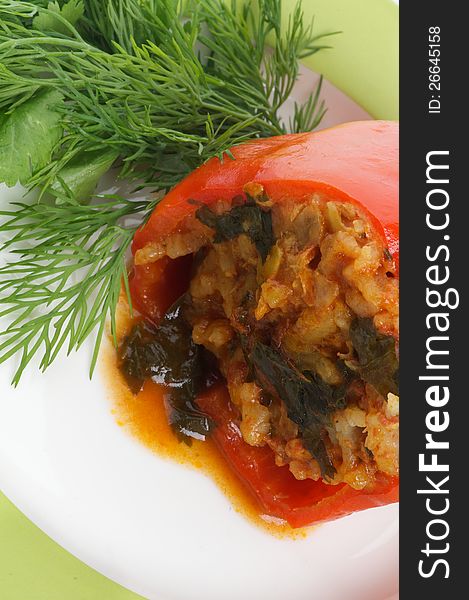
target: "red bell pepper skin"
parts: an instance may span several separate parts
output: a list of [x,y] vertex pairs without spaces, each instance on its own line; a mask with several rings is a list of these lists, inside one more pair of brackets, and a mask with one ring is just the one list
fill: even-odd
[[[197,207],[190,199],[209,204],[218,200],[229,200],[243,193],[243,186],[251,181],[262,184],[270,200],[280,203],[284,197],[301,199],[306,193],[321,192],[332,198],[357,205],[365,212],[393,256],[398,274],[399,262],[398,165],[398,124],[393,122],[366,121],[350,123],[320,132],[283,136],[253,141],[231,149],[235,160],[227,158],[222,162],[215,157],[178,184],[157,206],[147,223],[136,233],[132,248],[134,253],[148,243],[160,241],[179,230],[184,219],[194,213]],[[358,491],[345,484],[331,485],[310,480],[297,481],[287,467],[276,467],[273,452],[268,448],[250,447],[242,438],[236,423],[238,416],[230,401],[226,387],[220,385],[205,392],[197,401],[200,407],[218,424],[213,434],[217,445],[235,472],[255,496],[264,513],[284,519],[294,528],[337,518],[353,512],[398,501],[398,479],[383,476],[372,491]],[[176,259],[180,263],[165,258],[155,263],[135,267],[131,285],[132,302],[144,316],[156,322],[172,302],[187,288],[189,281],[189,259]]]
[[193,199],[208,204],[218,200],[230,200],[243,192],[243,187],[246,183],[255,182],[263,185],[268,196],[274,202],[281,201],[283,197],[299,197],[310,192],[323,192],[334,198],[359,205],[373,222],[378,232],[384,236],[398,268],[399,258],[398,153],[398,123],[386,121],[364,121],[350,123],[315,133],[295,134],[252,141],[231,149],[236,161],[226,157],[222,164],[218,158],[212,159],[196,170],[168,193],[155,209],[145,226],[136,232],[133,244],[133,252],[150,242],[160,240],[177,231],[185,217],[196,211],[197,206],[187,201]]
[[295,528],[338,518],[360,510],[384,505],[398,501],[398,479],[383,476],[377,483],[372,492],[357,491],[345,484],[331,485],[309,479],[302,481],[296,480],[287,466],[280,467],[275,464],[274,455],[270,448],[249,446],[242,438],[240,431],[236,424],[237,416],[236,408],[232,405],[226,386],[219,385],[201,394],[197,401],[200,408],[213,419],[216,424],[212,438],[232,469],[236,472],[250,492],[254,495],[264,513],[284,520]]
[[165,257],[156,262],[141,266],[135,266],[129,282],[130,292],[133,306],[147,319],[155,324],[159,322],[171,305],[188,289],[192,262],[192,256],[186,256],[173,260]]

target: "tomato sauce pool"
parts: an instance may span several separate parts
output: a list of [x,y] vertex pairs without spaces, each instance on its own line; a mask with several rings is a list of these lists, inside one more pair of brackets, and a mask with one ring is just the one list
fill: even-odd
[[[194,468],[200,471],[202,476],[210,477],[232,505],[234,509],[256,526],[277,537],[302,538],[313,528],[309,527],[294,529],[285,522],[262,514],[262,510],[257,501],[240,480],[231,470],[222,455],[210,439],[205,441],[193,440],[190,446],[178,439],[169,425],[165,408],[162,388],[150,380],[146,382],[141,391],[135,395],[131,392],[118,368],[116,350],[110,345],[102,353],[102,369],[112,403],[112,413],[118,426],[122,428],[124,433],[133,436],[161,459],[172,460],[189,468]],[[128,306],[124,298],[120,299],[117,312],[117,335],[119,342],[127,334],[133,323],[129,315]]]

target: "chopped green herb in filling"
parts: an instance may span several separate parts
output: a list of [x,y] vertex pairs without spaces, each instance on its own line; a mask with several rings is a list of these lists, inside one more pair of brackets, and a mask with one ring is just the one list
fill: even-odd
[[215,231],[213,243],[219,243],[235,239],[238,236],[244,234],[253,242],[263,262],[265,261],[271,248],[275,242],[272,227],[272,221],[270,210],[262,208],[254,201],[249,198],[247,202],[232,208],[228,212],[218,215],[211,210],[206,206],[201,206],[196,212],[196,217],[203,223]]
[[169,420],[175,431],[187,440],[191,438],[205,439],[212,427],[211,420],[198,409],[194,400],[204,386],[207,368],[203,349],[192,341],[191,329],[183,315],[184,298],[176,302],[167,312],[156,328],[142,321],[137,324],[123,343],[120,352],[120,361],[121,369],[131,389],[136,393],[141,389],[145,380],[149,378],[167,388],[167,400],[169,407]]
[[389,392],[397,395],[399,391],[399,364],[396,352],[396,341],[392,336],[380,334],[375,328],[371,319],[358,318],[353,321],[350,328],[350,337],[354,348],[358,356],[358,371],[362,379],[372,385],[385,399]]

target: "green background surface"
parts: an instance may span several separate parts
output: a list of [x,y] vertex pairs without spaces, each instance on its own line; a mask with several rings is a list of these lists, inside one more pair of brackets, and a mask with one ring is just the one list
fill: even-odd
[[[330,38],[332,49],[323,51],[305,64],[319,72],[361,105],[373,116],[380,119],[398,119],[398,7],[390,0],[303,0],[306,21],[315,16],[317,32],[341,31],[340,35]],[[25,517],[0,493],[0,600],[135,600],[141,597],[121,587],[85,565],[54,542]],[[294,4],[286,1],[285,5]]]

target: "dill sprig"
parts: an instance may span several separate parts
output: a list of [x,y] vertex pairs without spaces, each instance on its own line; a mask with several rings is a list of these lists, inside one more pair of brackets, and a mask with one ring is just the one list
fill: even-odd
[[115,336],[115,312],[122,284],[128,292],[128,284],[125,257],[136,227],[120,225],[123,218],[140,213],[147,215],[153,206],[145,201],[131,201],[115,196],[101,196],[99,204],[90,205],[70,204],[52,205],[15,203],[16,211],[1,211],[0,215],[7,218],[1,229],[11,236],[3,246],[17,257],[0,268],[0,318],[9,317],[9,325],[0,332],[0,363],[19,352],[20,361],[12,383],[17,384],[23,372],[36,353],[43,351],[40,367],[44,370],[52,363],[64,345],[69,352],[79,348],[88,336],[96,329],[96,337],[91,366],[91,372],[95,365],[107,318],[111,318],[111,330]]
[[[288,132],[277,111],[290,94],[298,73],[298,60],[323,48],[322,36],[315,36],[311,27],[303,27],[300,5],[292,13],[286,32],[280,30],[280,0],[260,0],[246,3],[242,9],[226,5],[220,0],[203,0],[184,12],[175,0],[142,3],[130,0],[104,3],[107,8],[113,6],[116,13],[106,29],[101,19],[98,23],[108,37],[120,33],[119,39],[111,38],[112,53],[93,46],[71,24],[68,36],[36,31],[20,23],[4,22],[0,34],[0,109],[8,111],[41,90],[55,89],[65,96],[65,102],[57,108],[62,111],[65,134],[53,160],[31,178],[30,185],[48,187],[69,163],[82,153],[101,149],[116,151],[120,157],[123,177],[136,177],[157,189],[167,189],[179,181],[181,177],[212,156],[221,156],[228,148],[249,138],[276,135]],[[122,32],[135,21],[144,32],[138,37],[153,36],[140,44],[130,36],[125,47],[120,44]],[[316,106],[315,119],[303,119],[302,108],[297,108],[296,130],[307,130],[316,124],[323,112],[322,107]],[[264,50],[268,35],[273,35],[273,51],[264,61]],[[23,12],[29,3],[0,0],[0,17],[5,10],[1,6],[20,4]],[[96,1],[87,1],[84,6],[100,15]],[[205,63],[201,57],[200,44],[208,48],[209,54]]]
[[[95,364],[107,316],[111,316],[111,329],[115,333],[113,316],[123,277],[126,282],[125,255],[134,230],[121,224],[124,216],[147,213],[153,200],[133,202],[107,197],[91,204],[86,202],[99,177],[114,164],[120,177],[160,193],[172,187],[189,172],[213,156],[223,157],[230,147],[245,140],[314,129],[326,110],[320,99],[321,80],[304,105],[296,106],[293,118],[284,124],[278,111],[290,95],[298,75],[299,60],[324,48],[325,35],[315,35],[312,25],[304,24],[300,3],[291,13],[286,28],[282,29],[281,0],[249,0],[227,3],[222,0],[73,0],[59,2],[0,0],[0,137],[3,126],[6,142],[0,141],[0,154],[11,143],[12,172],[0,174],[10,184],[18,180],[30,189],[39,188],[39,203],[18,205],[1,213],[5,219],[0,231],[13,235],[4,246],[16,256],[0,270],[0,316],[9,315],[13,322],[0,336],[0,363],[19,352],[22,358],[14,380],[16,384],[31,358],[43,347],[42,369],[50,365],[62,347],[78,348],[90,333],[97,335],[91,369]],[[24,115],[34,115],[33,128],[41,119],[41,113],[47,114],[47,128],[55,133],[47,138],[41,129],[31,132],[31,141],[42,144],[40,152],[26,146]]]

